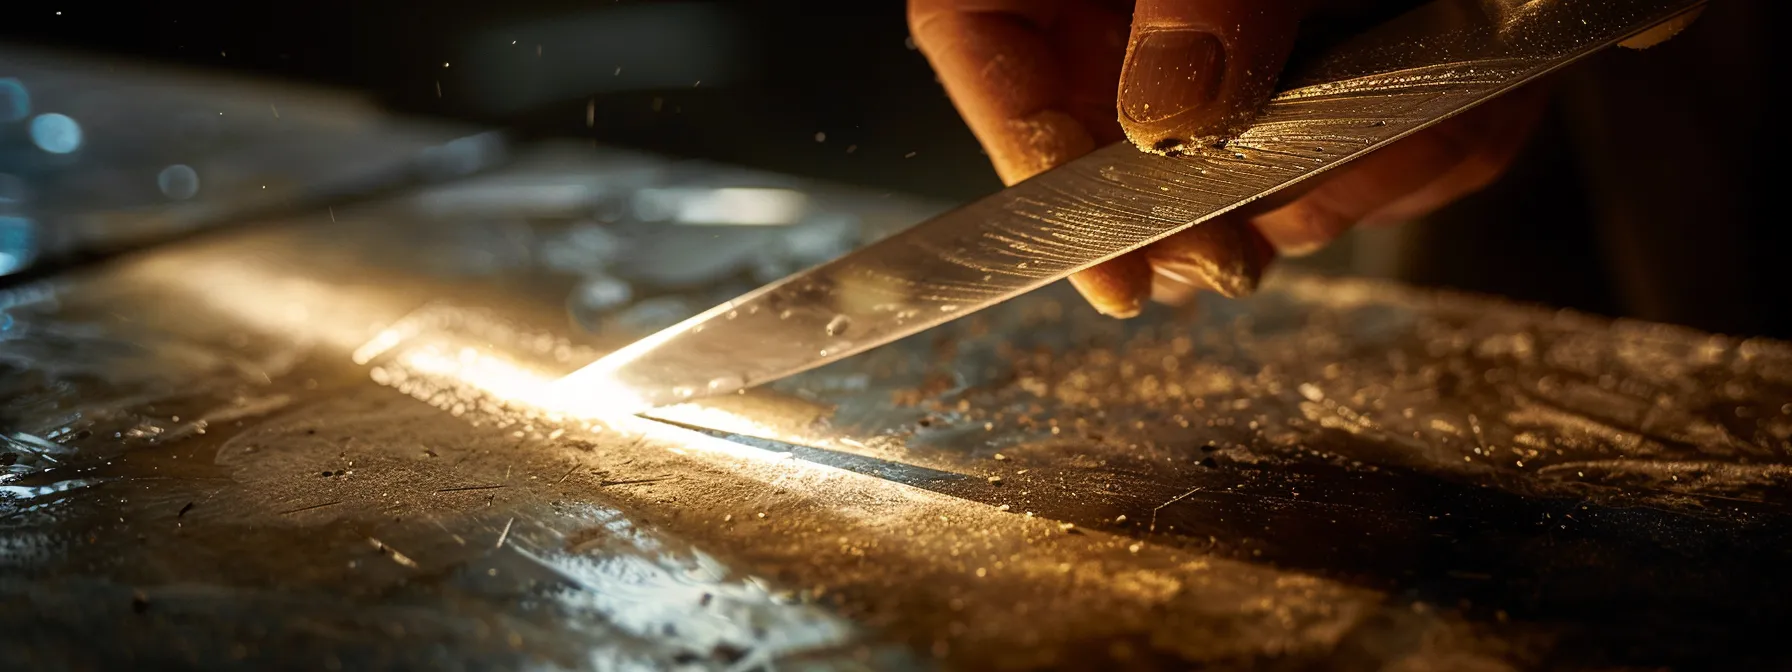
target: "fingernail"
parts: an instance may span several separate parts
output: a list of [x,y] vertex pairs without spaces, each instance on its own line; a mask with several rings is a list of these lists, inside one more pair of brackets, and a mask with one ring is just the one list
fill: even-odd
[[1248,294],[1254,289],[1255,279],[1236,272],[1228,272],[1217,265],[1206,260],[1181,260],[1155,259],[1153,268],[1160,274],[1199,289],[1209,289],[1223,296],[1236,297]]
[[1122,113],[1136,123],[1149,123],[1173,116],[1189,108],[1203,105],[1217,98],[1225,68],[1225,50],[1219,39],[1210,33],[1186,29],[1145,31],[1127,55],[1119,99]]
[[1171,236],[1147,249],[1147,254],[1154,271],[1159,275],[1197,289],[1207,289],[1227,297],[1235,298],[1251,294],[1256,288],[1264,269],[1274,254],[1268,244],[1254,228],[1247,223],[1235,220],[1220,220],[1201,224]]
[[1278,251],[1281,255],[1289,257],[1304,257],[1316,253],[1324,247],[1325,241],[1313,238],[1286,238],[1275,242]]
[[1204,284],[1198,285],[1192,284],[1182,277],[1159,266],[1154,266],[1154,275],[1151,288],[1151,300],[1157,303],[1173,306],[1183,306],[1194,300],[1199,291],[1210,288]]

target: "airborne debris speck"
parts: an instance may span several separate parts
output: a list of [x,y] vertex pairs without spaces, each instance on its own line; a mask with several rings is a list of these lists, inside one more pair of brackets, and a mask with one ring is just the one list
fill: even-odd
[[825,327],[825,331],[828,336],[838,336],[844,334],[851,327],[852,321],[847,315],[842,314],[836,316],[827,323]]
[[504,546],[515,520],[512,516],[506,523],[493,547],[496,548],[501,548]]

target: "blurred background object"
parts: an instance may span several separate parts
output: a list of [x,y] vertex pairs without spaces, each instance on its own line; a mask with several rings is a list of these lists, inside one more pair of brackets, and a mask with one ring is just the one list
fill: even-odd
[[[482,128],[509,128],[520,138],[578,138],[672,156],[695,157],[957,203],[1001,186],[908,36],[900,0],[852,3],[781,0],[592,3],[558,0],[430,6],[383,0],[252,6],[212,1],[167,5],[47,7],[9,10],[0,38],[11,44],[93,52],[112,64],[153,62],[199,71],[225,71],[353,91],[380,108]],[[1392,230],[1359,232],[1316,257],[1292,262],[1312,269],[1474,290],[1606,314],[1680,323],[1719,332],[1792,336],[1787,283],[1771,255],[1788,241],[1766,207],[1765,165],[1752,139],[1766,137],[1766,2],[1734,0],[1713,5],[1684,36],[1643,52],[1614,51],[1558,77],[1555,109],[1518,167],[1498,185],[1431,218]],[[0,205],[7,212],[4,241],[46,238],[43,214],[21,207],[22,169],[42,171],[80,161],[85,152],[114,151],[104,119],[45,107],[51,95],[12,72],[0,72],[0,123],[7,127]],[[116,176],[83,174],[86,192],[118,198],[132,190],[191,209],[235,188],[256,189],[259,178],[200,166],[170,150],[143,160],[153,178],[113,186]],[[151,95],[98,105],[138,117]],[[237,113],[272,117],[268,105],[234,96]],[[384,133],[368,133],[365,143],[404,144]],[[182,133],[217,134],[212,118]]]
[[468,175],[503,161],[505,138],[464,124],[398,119],[351,95],[290,84],[272,85],[57,52],[0,48],[0,241],[0,275],[43,270],[98,255],[162,241],[210,227]]

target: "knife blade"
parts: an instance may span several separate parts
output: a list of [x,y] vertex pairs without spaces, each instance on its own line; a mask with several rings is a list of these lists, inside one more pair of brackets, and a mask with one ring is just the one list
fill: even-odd
[[605,356],[559,381],[557,394],[603,404],[619,414],[739,390],[838,360],[1005,301],[1302,182],[1616,43],[1697,11],[1706,0],[1434,0],[1331,47],[1285,73],[1280,91],[1248,126],[1221,147],[1199,147],[1180,157],[1145,153],[1122,141],[836,259],[748,293]]

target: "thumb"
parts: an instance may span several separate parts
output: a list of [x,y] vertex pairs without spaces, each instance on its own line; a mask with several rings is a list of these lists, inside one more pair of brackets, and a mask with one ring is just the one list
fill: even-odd
[[1143,150],[1161,152],[1226,131],[1249,120],[1274,91],[1274,85],[1293,44],[1304,0],[1138,0],[1119,88],[1118,109],[1121,123],[1128,137]]

